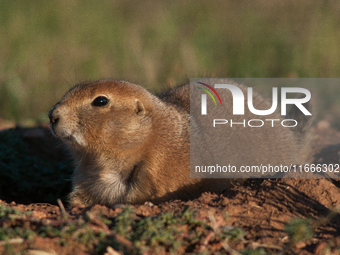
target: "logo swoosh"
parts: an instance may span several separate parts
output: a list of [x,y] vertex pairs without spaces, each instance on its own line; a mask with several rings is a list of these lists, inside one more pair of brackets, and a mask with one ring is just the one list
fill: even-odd
[[217,105],[216,101],[213,96],[208,90],[198,87],[197,88],[202,90],[206,92],[206,93],[210,95],[213,100],[215,104],[216,105]]
[[196,82],[203,85],[207,87],[213,91],[215,93],[219,100],[222,107],[222,102],[220,97],[216,90],[211,86],[207,84],[200,82]]

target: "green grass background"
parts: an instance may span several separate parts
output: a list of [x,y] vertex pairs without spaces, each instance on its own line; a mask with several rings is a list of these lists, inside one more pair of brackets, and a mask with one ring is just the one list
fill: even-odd
[[[34,121],[47,121],[47,112],[71,86],[78,82],[104,78],[125,79],[139,84],[153,91],[158,91],[165,86],[173,86],[196,77],[340,77],[340,1],[322,0],[294,0],[274,1],[268,0],[238,1],[228,0],[206,1],[196,0],[150,1],[68,0],[32,1],[16,0],[10,1],[0,0],[0,118],[18,122],[30,119]],[[335,87],[322,92],[325,101],[339,102]]]

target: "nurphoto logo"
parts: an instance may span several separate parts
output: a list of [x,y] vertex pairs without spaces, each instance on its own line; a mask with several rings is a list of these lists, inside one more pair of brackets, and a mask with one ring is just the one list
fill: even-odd
[[[301,104],[307,103],[311,99],[311,95],[310,91],[304,88],[290,87],[282,87],[281,90],[281,115],[286,115],[287,104],[291,104],[295,105],[306,115],[313,115]],[[241,89],[234,85],[228,84],[215,84],[214,87],[217,88],[229,89],[232,94],[233,100],[233,115],[244,115],[244,95]],[[253,91],[252,87],[248,87],[248,99],[247,97],[248,108],[253,114],[258,115],[269,115],[273,113],[277,108],[278,102],[278,88],[273,86],[272,91],[272,105],[270,109],[264,110],[258,110],[254,108],[253,103]],[[201,115],[207,115],[207,98],[206,94],[201,94]],[[305,98],[300,98],[288,99],[287,96],[288,93],[301,93],[305,95]],[[222,107],[222,102],[220,97],[216,90],[211,86],[207,84],[200,82],[196,82],[203,85],[212,90],[218,98]],[[208,93],[216,105],[216,101],[213,95],[206,89],[200,87],[196,87]]]
[[335,78],[199,78],[191,78],[190,83],[190,108],[184,104],[185,109],[190,109],[190,178],[225,178],[229,179],[240,178],[338,178],[340,173],[340,167],[338,163],[311,162],[310,156],[311,140],[314,118],[321,116],[326,107],[319,103],[320,96],[317,91],[336,95],[333,91],[340,83],[340,79]]
[[[287,115],[287,105],[295,105],[304,115],[308,116],[312,115],[303,104],[308,102],[311,98],[311,94],[308,89],[296,87],[281,87],[281,115],[283,116]],[[223,105],[220,96],[215,89],[227,89],[231,92],[233,103],[233,115],[245,115],[245,97],[243,91],[237,86],[229,84],[215,84],[214,87],[202,82],[196,82],[199,84],[203,85],[212,91],[217,97],[222,107]],[[253,102],[253,87],[247,87],[247,104],[249,111],[255,115],[262,116],[270,115],[276,111],[278,104],[278,87],[272,87],[272,104],[269,109],[261,110],[255,108]],[[215,99],[211,92],[204,88],[196,87],[199,89],[207,93],[207,94],[201,94],[201,115],[207,115],[207,95],[208,94],[212,99],[216,107],[217,104]],[[265,121],[271,122],[273,128],[274,122],[278,119],[267,119],[263,120],[257,119],[252,119],[248,121],[248,127],[262,127],[265,123]],[[298,125],[297,119],[283,119],[280,124],[285,127],[294,127]],[[219,124],[226,124],[230,122],[232,128],[232,120],[229,121],[225,119],[213,119],[213,127]],[[303,97],[295,98],[287,98],[287,93],[298,93],[304,96]],[[243,122],[233,124],[241,124],[246,125],[246,120]],[[288,125],[289,121],[294,124]]]

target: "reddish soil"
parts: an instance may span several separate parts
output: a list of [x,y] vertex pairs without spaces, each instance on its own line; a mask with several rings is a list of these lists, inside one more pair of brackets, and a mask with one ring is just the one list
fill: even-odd
[[[141,217],[158,215],[162,212],[181,212],[186,206],[199,212],[197,218],[207,220],[213,229],[232,228],[240,228],[245,234],[242,240],[230,243],[216,242],[213,238],[213,230],[202,230],[206,234],[204,239],[200,241],[200,245],[183,247],[178,248],[178,253],[189,252],[200,252],[232,254],[247,249],[251,250],[257,247],[262,247],[269,254],[287,253],[292,254],[339,254],[340,240],[340,217],[338,213],[340,204],[340,179],[264,179],[248,180],[241,185],[236,185],[221,195],[206,193],[191,201],[174,201],[156,205],[150,203],[131,207],[136,210],[136,216]],[[340,132],[331,128],[325,123],[321,122],[313,129],[314,139],[312,143],[312,153],[309,161],[315,163],[340,163]],[[85,245],[78,242],[71,242],[66,246],[58,244],[58,238],[38,237],[31,241],[25,240],[20,245],[31,250],[45,251],[45,254],[89,254],[89,248]],[[32,223],[34,219],[42,224],[50,224],[64,220],[58,206],[49,204],[34,204],[24,205],[13,202],[6,205],[21,211],[34,211],[29,219]],[[313,237],[305,241],[294,242],[285,230],[286,224],[297,218],[310,219],[311,228],[315,231]],[[69,219],[74,221],[88,212],[92,215],[103,215],[109,218],[115,218],[122,209],[120,205],[113,209],[98,205],[91,208],[79,207],[68,209]],[[113,236],[128,246],[132,246],[131,242],[123,237]],[[106,229],[94,219],[93,227]],[[183,227],[183,238],[187,230]],[[4,247],[0,246],[0,254]],[[116,254],[112,251],[106,254]],[[227,212],[229,217],[224,217]]]

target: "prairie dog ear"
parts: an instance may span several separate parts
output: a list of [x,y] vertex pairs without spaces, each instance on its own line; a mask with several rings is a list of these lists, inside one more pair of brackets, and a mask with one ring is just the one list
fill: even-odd
[[135,99],[135,110],[136,114],[141,116],[145,115],[146,111],[143,104],[139,99]]

